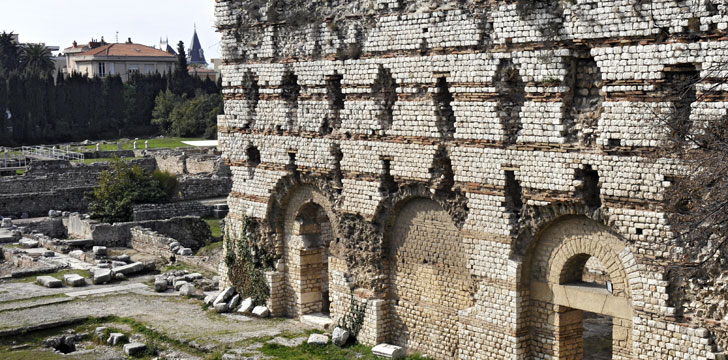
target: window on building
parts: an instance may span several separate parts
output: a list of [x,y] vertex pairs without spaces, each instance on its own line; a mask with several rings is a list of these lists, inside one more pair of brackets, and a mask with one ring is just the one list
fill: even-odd
[[155,72],[155,68],[154,64],[145,64],[145,73],[147,74],[151,74]]
[[128,68],[128,72],[131,73],[138,73],[139,71],[139,66],[137,65],[129,65]]
[[105,77],[106,75],[106,64],[102,62],[98,64],[98,76],[101,77]]

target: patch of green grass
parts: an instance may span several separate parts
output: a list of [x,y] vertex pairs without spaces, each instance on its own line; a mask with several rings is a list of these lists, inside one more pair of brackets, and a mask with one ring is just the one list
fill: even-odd
[[87,270],[71,269],[62,270],[57,272],[46,274],[37,275],[33,275],[26,277],[19,278],[11,280],[11,282],[18,283],[30,283],[35,282],[38,276],[50,276],[63,281],[63,276],[67,274],[76,274],[84,277],[88,279],[91,278],[91,273]]
[[223,245],[223,241],[219,241],[217,242],[211,243],[199,249],[196,255],[199,256],[209,256],[213,254],[215,252],[222,249]]
[[[304,343],[296,347],[288,347],[272,343],[266,343],[263,347],[259,349],[263,354],[277,359],[290,360],[347,360],[351,359],[372,360],[381,359],[372,353],[371,347],[359,344],[348,346],[341,348],[331,344],[325,346],[311,345]],[[419,355],[410,355],[405,358],[409,360],[424,360],[425,358]]]
[[[156,138],[136,140],[138,149],[145,149],[145,141],[149,141],[149,149],[166,148],[174,149],[182,147],[189,147],[181,141],[197,141],[205,139],[193,138],[164,137],[166,138]],[[118,140],[108,140],[110,144],[102,144],[99,148],[103,151],[114,151],[118,150],[117,144]],[[133,146],[134,140],[133,139],[122,142],[122,150],[133,150]],[[96,147],[95,145],[89,145],[87,146],[79,147],[74,149],[81,151],[95,151]]]
[[211,231],[214,238],[218,238],[222,236],[221,221],[220,219],[212,218],[204,218],[204,220],[209,226]]
[[16,175],[24,175],[26,171],[26,170],[16,170]]

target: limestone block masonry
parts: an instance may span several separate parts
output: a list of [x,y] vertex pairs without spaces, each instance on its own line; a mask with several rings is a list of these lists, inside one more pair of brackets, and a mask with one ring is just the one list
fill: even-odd
[[687,104],[676,98],[675,91],[688,77],[700,75],[702,80],[687,92],[703,100],[687,105],[692,121],[718,120],[728,115],[728,87],[716,84],[725,77],[728,60],[728,5],[723,1],[626,0],[522,1],[307,0],[257,1],[216,0],[217,26],[222,35],[225,112],[218,120],[220,147],[234,177],[225,232],[231,242],[251,246],[271,291],[268,305],[274,315],[294,317],[323,312],[337,319],[356,313],[363,318],[358,340],[370,344],[386,342],[439,359],[579,359],[586,357],[582,339],[584,311],[611,317],[613,359],[714,359],[724,357],[726,319],[704,329],[678,314],[669,296],[666,276],[672,237],[663,207],[663,195],[680,168],[674,161],[651,156],[665,133],[657,118]]

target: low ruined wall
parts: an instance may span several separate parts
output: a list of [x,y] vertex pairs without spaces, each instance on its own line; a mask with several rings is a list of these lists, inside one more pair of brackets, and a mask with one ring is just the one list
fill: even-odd
[[177,217],[166,220],[141,221],[111,224],[105,223],[97,223],[91,220],[81,220],[78,215],[72,215],[69,219],[69,236],[79,238],[87,238],[95,240],[93,245],[113,247],[130,247],[132,238],[131,228],[138,226],[152,230],[177,240],[182,246],[190,248],[195,251],[210,241],[211,235],[209,227],[205,221],[197,217]]
[[232,187],[232,179],[229,177],[222,177],[214,175],[212,176],[184,176],[179,178],[179,191],[184,199],[190,200],[222,197],[226,197],[230,194]]
[[[85,193],[93,190],[98,183],[101,172],[109,168],[109,164],[101,163],[88,165],[80,164],[71,165],[68,161],[52,161],[34,161],[28,171],[21,176],[0,177],[0,215],[19,219],[24,213],[31,217],[47,216],[49,210],[58,210],[76,212],[83,212],[87,210],[87,204],[84,200]],[[155,169],[156,165],[153,158],[134,159],[131,163],[148,171]]]
[[36,231],[52,238],[64,238],[66,235],[66,228],[64,224],[64,219],[59,217],[55,218],[50,218],[47,217],[43,218],[39,218],[20,221],[16,221],[15,224],[27,228],[26,232],[31,232]]
[[145,204],[134,206],[133,211],[133,221],[139,221],[165,219],[181,216],[193,216],[206,217],[211,215],[212,211],[211,207],[195,201],[191,201],[187,202],[183,202],[163,204]]
[[119,158],[130,157],[134,157],[136,153],[132,150],[116,150],[112,151],[98,151],[84,152],[85,159],[101,159],[119,157]]
[[169,248],[168,244],[176,240],[146,228],[140,227],[133,227],[130,229],[131,241],[131,247],[145,253],[162,257],[168,259],[174,254]]

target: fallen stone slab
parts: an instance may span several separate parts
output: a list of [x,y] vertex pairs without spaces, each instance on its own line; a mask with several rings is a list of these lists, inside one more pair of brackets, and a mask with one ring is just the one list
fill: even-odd
[[268,317],[270,313],[268,308],[265,306],[257,306],[252,310],[252,314],[258,317],[263,318]]
[[179,280],[179,281],[174,282],[173,288],[174,286],[175,291],[179,291],[182,287],[183,286],[188,284],[188,282],[183,280]]
[[145,344],[141,343],[132,343],[124,345],[123,349],[125,354],[131,356],[139,356],[146,352],[147,348]]
[[405,352],[403,348],[398,346],[387,344],[380,344],[371,349],[375,356],[381,356],[381,357],[397,359],[405,357]]
[[95,334],[97,338],[102,338],[108,328],[109,327],[96,327],[94,331]]
[[190,256],[194,254],[190,248],[180,248],[177,252],[178,255],[186,256]]
[[69,256],[73,258],[79,259],[79,260],[84,256],[84,252],[81,250],[80,250],[69,251],[68,256]]
[[329,341],[329,337],[325,335],[321,334],[311,334],[306,342],[311,345],[319,345],[323,346],[327,345]]
[[123,266],[113,268],[114,273],[118,273],[122,274],[127,275],[143,271],[145,268],[144,264],[140,262],[136,262],[131,264]]
[[108,283],[111,279],[112,272],[110,269],[104,268],[95,268],[91,270],[92,274],[92,282],[97,285],[102,284]]
[[332,335],[332,340],[333,344],[340,347],[346,344],[350,336],[350,332],[347,330],[340,327],[336,327],[333,332]]
[[50,288],[59,288],[63,286],[63,282],[62,281],[50,276],[38,276],[36,280],[38,284]]
[[39,242],[38,241],[33,239],[24,238],[19,241],[19,243],[20,247],[25,248],[36,248],[39,246]]
[[190,284],[186,284],[181,287],[179,291],[181,296],[193,297],[197,297],[198,295],[198,291],[194,285]]
[[107,341],[107,344],[114,346],[122,344],[127,342],[128,340],[126,336],[124,334],[120,333],[111,333]]
[[251,312],[253,309],[253,299],[249,297],[242,301],[242,302],[237,312],[246,314]]
[[140,283],[136,283],[132,284],[116,286],[104,287],[94,289],[78,291],[64,293],[68,296],[72,297],[76,297],[94,295],[105,294],[117,292],[127,292],[135,290],[148,289],[147,285]]
[[209,306],[212,305],[213,301],[216,299],[217,295],[213,294],[206,296],[203,301],[205,304]]
[[87,285],[86,280],[85,278],[77,274],[67,274],[65,275],[64,276],[64,282],[68,285],[74,287],[80,287],[85,286]]
[[213,302],[213,306],[219,304],[217,303],[226,302],[233,296],[235,292],[234,288],[230,287],[227,287],[219,293],[215,300]]
[[13,226],[12,219],[10,218],[2,218],[2,220],[0,223],[0,227],[3,228],[9,228]]

